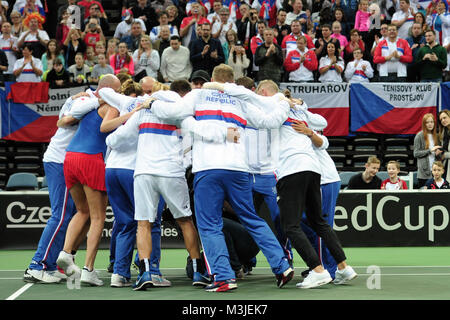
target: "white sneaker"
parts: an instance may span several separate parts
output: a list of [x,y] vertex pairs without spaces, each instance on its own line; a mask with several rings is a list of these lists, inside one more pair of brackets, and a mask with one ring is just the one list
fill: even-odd
[[73,255],[65,252],[66,251],[61,251],[58,257],[56,262],[59,267],[64,270],[65,275],[68,277],[72,276],[72,275],[78,271],[79,271],[79,268],[74,268],[75,265]]
[[118,274],[112,274],[111,277],[111,282],[110,286],[113,287],[119,288],[120,287],[130,287],[132,284],[130,280]]
[[328,271],[326,269],[324,272],[318,273],[312,270],[311,270],[307,277],[301,283],[297,283],[295,287],[305,289],[318,287],[326,284],[331,282],[333,280],[332,279]]
[[63,273],[58,271],[59,270],[55,270],[53,271],[47,271],[48,273],[54,277],[58,278],[62,280],[67,280],[68,277]]
[[335,277],[333,283],[339,285],[348,282],[357,277],[357,274],[352,267],[347,265],[344,269],[340,270],[336,270]]
[[152,285],[156,287],[169,287],[171,286],[171,282],[163,277],[164,276],[153,274],[151,274]]
[[99,280],[98,273],[94,270],[90,271],[86,268],[83,268],[81,272],[81,277],[80,282],[84,284],[88,284],[92,286],[103,286],[103,282],[100,278]]
[[62,280],[61,279],[53,276],[50,272],[43,270],[39,270],[27,269],[24,274],[23,279],[25,282],[42,283],[58,283]]

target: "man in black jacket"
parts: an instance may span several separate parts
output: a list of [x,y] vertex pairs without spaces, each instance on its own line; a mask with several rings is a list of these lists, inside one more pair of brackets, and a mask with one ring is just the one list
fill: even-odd
[[201,27],[202,37],[198,39],[193,42],[191,47],[190,58],[193,68],[193,73],[197,70],[206,70],[211,76],[214,67],[224,62],[225,60],[223,50],[220,41],[211,37],[211,25],[208,23],[204,23]]
[[283,66],[283,55],[282,50],[280,46],[274,43],[274,30],[270,28],[265,28],[263,35],[264,39],[264,43],[259,46],[256,50],[255,55],[255,65],[259,66],[259,70],[257,74],[257,81],[265,80],[267,79],[272,80],[279,85],[281,81],[282,72]]

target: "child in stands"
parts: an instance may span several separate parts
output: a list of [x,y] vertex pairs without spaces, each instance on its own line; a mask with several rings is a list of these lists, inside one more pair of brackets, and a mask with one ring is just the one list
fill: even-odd
[[407,189],[407,185],[405,181],[399,178],[398,175],[400,171],[400,163],[397,161],[392,160],[394,161],[389,161],[387,165],[387,170],[389,177],[389,178],[383,181],[381,185],[381,189],[384,190],[402,190]]
[[432,172],[433,178],[429,179],[426,184],[424,188],[425,189],[450,189],[450,184],[443,178],[444,170],[444,166],[442,162],[440,161],[435,161],[432,166]]

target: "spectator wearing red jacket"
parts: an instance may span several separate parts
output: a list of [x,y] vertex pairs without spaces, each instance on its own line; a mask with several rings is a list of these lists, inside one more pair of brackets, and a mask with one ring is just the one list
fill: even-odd
[[407,76],[407,64],[413,61],[412,50],[411,50],[407,41],[398,37],[397,27],[392,24],[388,26],[388,37],[384,40],[380,41],[374,52],[373,62],[379,65],[379,77],[380,82],[406,82]]
[[289,81],[302,82],[313,82],[314,78],[313,71],[317,70],[318,64],[317,58],[314,51],[310,50],[306,47],[307,43],[307,40],[305,36],[301,36],[296,39],[297,48],[290,51],[286,58],[284,62],[284,66],[286,71],[290,72],[289,77]]
[[291,50],[295,50],[297,48],[297,44],[296,42],[299,37],[303,36],[306,38],[307,42],[307,48],[310,49],[315,48],[314,44],[309,36],[303,33],[302,30],[301,24],[299,20],[294,20],[291,24],[291,33],[285,36],[281,44],[281,48],[286,52],[286,56],[288,55]]
[[399,178],[398,175],[400,171],[400,163],[397,161],[389,161],[387,165],[387,173],[388,171],[389,178],[383,181],[381,185],[381,189],[384,190],[402,190],[407,189],[407,185],[405,181]]

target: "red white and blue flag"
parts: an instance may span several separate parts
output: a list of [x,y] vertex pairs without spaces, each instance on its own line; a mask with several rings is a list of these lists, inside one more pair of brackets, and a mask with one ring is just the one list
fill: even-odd
[[[0,127],[0,139],[30,142],[49,142],[51,138],[57,130],[56,123],[58,119],[59,112],[66,99],[73,95],[86,89],[85,87],[81,87],[61,89],[52,89],[47,92],[47,102],[26,103],[16,102],[14,101],[26,101],[27,97],[20,97],[20,91],[14,93],[14,98],[19,100],[8,99],[8,95],[11,96],[11,83],[6,83],[5,88],[0,88],[0,101],[1,109],[0,114],[1,118]],[[22,94],[27,95],[27,91],[24,90]]]
[[438,95],[439,83],[372,83],[366,84],[362,83],[360,84],[352,84],[350,88],[351,112],[351,119],[350,130],[353,132],[366,132],[384,134],[416,134],[421,130],[422,118],[426,113],[436,113],[438,102]]
[[327,120],[328,124],[324,131],[324,135],[329,136],[348,136],[349,132],[349,115],[350,111],[349,100],[349,84],[345,83],[331,83],[327,84],[315,83],[280,83],[280,90],[289,89],[293,98],[300,98],[308,105],[308,111],[321,115]]

